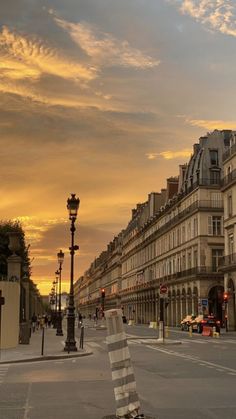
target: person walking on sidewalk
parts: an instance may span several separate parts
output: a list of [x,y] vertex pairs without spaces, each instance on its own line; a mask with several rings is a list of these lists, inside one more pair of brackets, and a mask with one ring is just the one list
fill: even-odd
[[32,327],[33,334],[35,332],[37,323],[37,317],[35,313],[32,315],[31,321]]

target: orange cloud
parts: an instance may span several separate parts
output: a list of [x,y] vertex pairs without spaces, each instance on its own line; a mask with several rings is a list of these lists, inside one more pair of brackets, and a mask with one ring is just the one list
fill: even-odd
[[167,160],[169,160],[179,158],[189,158],[191,154],[191,150],[187,149],[183,149],[185,150],[177,151],[171,151],[169,150],[158,153],[147,153],[146,155],[149,160],[153,160],[158,158],[160,156]]
[[235,130],[236,128],[236,121],[232,121],[214,120],[191,120],[187,119],[186,122],[193,126],[204,128],[211,131],[212,130],[216,129],[220,130],[227,129]]
[[96,72],[95,68],[81,64],[67,58],[62,54],[60,54],[57,50],[43,44],[42,40],[36,39],[30,39],[17,33],[12,32],[8,27],[4,26],[0,35],[0,67],[2,75],[6,78],[12,80],[29,79],[33,80],[37,79],[43,74],[49,74],[67,79],[90,81],[96,77]]

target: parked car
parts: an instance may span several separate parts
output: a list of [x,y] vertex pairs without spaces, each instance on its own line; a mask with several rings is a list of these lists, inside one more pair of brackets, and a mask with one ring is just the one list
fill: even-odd
[[189,327],[191,323],[196,317],[195,315],[188,315],[181,321],[181,325],[180,326],[182,331],[188,331],[189,329]]
[[193,332],[202,333],[203,329],[204,326],[213,327],[211,328],[215,327],[216,328],[216,332],[220,333],[220,328],[221,322],[218,320],[217,320],[215,316],[210,315],[206,316],[201,315],[192,320],[191,324]]

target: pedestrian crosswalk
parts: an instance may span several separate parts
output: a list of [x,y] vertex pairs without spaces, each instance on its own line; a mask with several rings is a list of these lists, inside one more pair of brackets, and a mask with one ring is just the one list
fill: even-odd
[[2,384],[9,368],[9,365],[0,365],[0,385]]

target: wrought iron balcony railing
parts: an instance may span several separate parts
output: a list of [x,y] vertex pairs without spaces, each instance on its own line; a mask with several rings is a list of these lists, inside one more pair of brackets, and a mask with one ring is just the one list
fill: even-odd
[[235,153],[236,151],[236,144],[234,144],[226,150],[223,154],[223,162],[229,157]]
[[226,268],[227,270],[227,267],[231,267],[232,265],[236,265],[236,253],[234,253],[229,255],[223,256],[220,258],[219,259],[219,265],[218,270],[222,269],[220,268]]
[[222,187],[224,187],[228,185],[234,181],[236,181],[236,169],[234,169],[234,170],[226,175],[222,180]]

